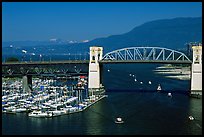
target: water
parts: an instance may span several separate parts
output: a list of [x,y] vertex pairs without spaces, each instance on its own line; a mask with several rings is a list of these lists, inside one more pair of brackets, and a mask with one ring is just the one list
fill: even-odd
[[[148,64],[120,64],[116,65],[104,65],[103,70],[103,82],[107,90],[108,97],[104,99],[87,109],[83,112],[51,118],[44,119],[28,117],[27,114],[23,113],[14,115],[10,114],[2,114],[2,133],[5,134],[49,134],[64,135],[62,134],[87,135],[124,135],[128,134],[133,135],[150,135],[154,134],[159,135],[159,134],[172,135],[202,135],[202,99],[191,98],[187,96],[187,92],[190,87],[190,81],[184,81],[164,78],[160,75],[154,74],[152,70],[156,67],[156,65]],[[124,121],[124,124],[115,124],[114,121],[116,117],[122,117]],[[157,85],[160,83],[165,92],[156,92]],[[137,82],[134,81],[134,78],[129,76],[130,73],[136,75]],[[191,115],[196,119],[193,121],[189,121],[188,116]],[[171,98],[167,96],[167,92],[171,92],[173,97]],[[149,79],[153,84],[148,84]],[[144,81],[141,86],[140,81]]]

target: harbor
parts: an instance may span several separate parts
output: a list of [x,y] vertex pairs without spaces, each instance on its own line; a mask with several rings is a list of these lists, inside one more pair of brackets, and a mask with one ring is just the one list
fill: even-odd
[[2,113],[12,114],[21,113],[27,113],[29,117],[46,118],[54,117],[69,114],[83,111],[89,107],[105,97],[108,97],[104,93],[104,88],[101,88],[97,94],[89,93],[87,84],[88,84],[86,76],[75,76],[75,78],[67,80],[55,79],[51,79],[40,77],[42,78],[33,78],[32,83],[32,90],[26,91],[23,88],[22,84],[22,80],[18,78],[2,78]]
[[202,2],[158,2],[154,3],[150,2],[63,2],[9,2],[3,1],[2,6],[2,122],[2,135],[127,135],[202,135],[202,11]]
[[[125,68],[122,68],[122,65],[118,64],[119,65],[105,65],[103,68],[104,79],[103,83],[106,88],[106,94],[109,97],[101,96],[100,100],[93,102],[78,111],[73,111],[69,113],[51,117],[40,117],[42,118],[28,116],[29,112],[2,113],[3,129],[3,134],[8,135],[14,134],[21,135],[31,134],[32,135],[63,135],[67,134],[84,135],[94,135],[98,134],[109,135],[111,134],[116,135],[120,134],[124,135],[128,134],[132,135],[137,134],[202,134],[202,99],[191,98],[187,95],[187,91],[189,88],[189,81],[182,81],[175,79],[169,79],[165,78],[161,75],[155,75],[152,70],[156,69],[156,65],[152,64],[146,64],[142,65],[136,64],[126,64]],[[67,79],[53,79],[44,77],[42,78],[33,78],[33,91],[38,91],[42,90],[45,92],[50,89],[55,91],[54,87],[59,87],[55,89],[59,94],[56,99],[59,105],[58,97],[62,96],[60,91],[69,97],[78,97],[77,94],[76,86],[83,77],[75,76],[75,80]],[[10,79],[4,77],[2,82],[9,83],[6,88],[2,86],[3,89],[13,91],[13,88],[22,92],[23,90],[20,83],[22,78]],[[86,84],[81,92],[83,102],[93,98],[92,93],[86,94],[87,85]],[[132,91],[127,90],[121,91],[125,86],[136,90]],[[61,90],[61,87],[67,87],[67,93],[63,90]],[[160,84],[162,90],[157,91],[158,84]],[[75,100],[72,105],[78,106],[77,100]],[[51,95],[54,102],[55,100],[54,93]],[[193,116],[194,120],[189,120],[189,116]],[[116,87],[115,91],[110,89],[112,87]],[[84,81],[86,81],[88,77],[84,77]],[[128,69],[128,71],[124,71],[122,69]],[[179,90],[173,92],[172,89]],[[168,95],[170,91],[172,97]],[[144,74],[141,72],[143,71],[147,72]],[[148,92],[151,88],[152,92]],[[95,100],[97,96],[95,93]],[[143,84],[140,83],[142,80]]]

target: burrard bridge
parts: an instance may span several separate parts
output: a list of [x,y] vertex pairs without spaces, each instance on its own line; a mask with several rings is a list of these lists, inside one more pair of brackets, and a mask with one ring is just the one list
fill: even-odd
[[[156,47],[132,47],[115,50],[111,52],[107,53],[103,56],[103,47],[90,47],[90,56],[89,60],[72,60],[52,61],[48,61],[26,62],[12,62],[2,63],[2,76],[7,76],[22,75],[26,80],[31,79],[32,75],[44,75],[48,74],[53,75],[79,75],[84,74],[88,75],[89,81],[87,86],[91,89],[96,89],[100,88],[101,84],[100,75],[101,75],[100,70],[103,64],[110,63],[152,63],[175,64],[191,64],[191,89],[192,91],[196,90],[201,91],[202,89],[202,45],[198,45],[193,47],[193,60],[190,60],[184,53],[174,50],[166,48]],[[27,86],[26,84],[23,86]]]

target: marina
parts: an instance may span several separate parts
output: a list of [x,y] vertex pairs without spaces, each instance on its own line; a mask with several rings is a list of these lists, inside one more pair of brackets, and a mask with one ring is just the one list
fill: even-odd
[[32,90],[29,92],[25,92],[25,89],[22,88],[22,80],[18,79],[6,78],[2,78],[3,82],[2,83],[2,113],[12,114],[21,113],[28,113],[29,118],[30,117],[43,118],[47,118],[59,116],[83,111],[92,105],[107,96],[100,93],[96,95],[93,94],[89,96],[87,85],[87,77],[83,76],[79,76],[78,78],[72,81],[72,84],[67,85],[70,81],[69,79],[66,83],[51,79],[46,79],[34,78],[32,84]]

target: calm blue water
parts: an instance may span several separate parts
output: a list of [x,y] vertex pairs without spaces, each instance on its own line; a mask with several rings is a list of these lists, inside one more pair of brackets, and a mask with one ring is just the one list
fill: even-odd
[[[107,90],[108,97],[95,104],[83,112],[79,113],[44,119],[32,118],[23,113],[14,115],[4,114],[2,116],[2,134],[52,134],[61,135],[65,134],[100,135],[114,135],[118,134],[149,135],[153,134],[178,135],[184,134],[185,135],[202,135],[202,99],[191,98],[187,96],[187,92],[190,87],[190,81],[184,81],[164,78],[163,76],[154,74],[152,70],[158,65],[146,64],[119,64],[115,65],[103,65],[103,82]],[[114,119],[119,116],[125,120],[125,124],[115,124]],[[157,84],[161,84],[162,88],[165,92],[156,92]],[[188,115],[192,115],[195,119],[194,121],[188,121]],[[134,81],[134,78],[129,76],[130,73],[136,75],[137,82]],[[167,92],[172,92],[173,97],[171,98],[167,97]],[[153,84],[148,84],[149,79]],[[142,81],[142,86],[140,83]]]

